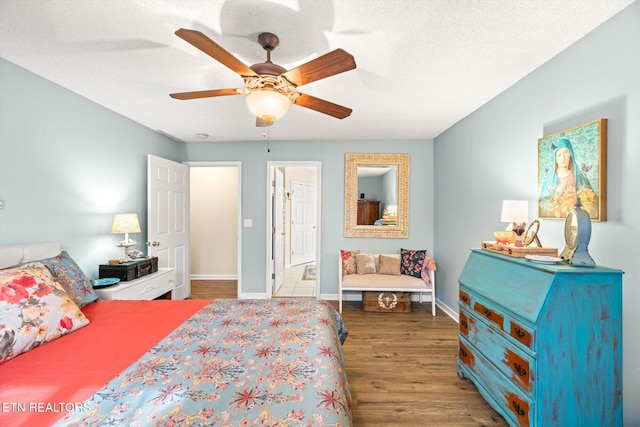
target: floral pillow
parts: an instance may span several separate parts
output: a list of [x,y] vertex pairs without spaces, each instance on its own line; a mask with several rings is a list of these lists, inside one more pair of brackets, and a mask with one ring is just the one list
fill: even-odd
[[420,278],[423,265],[426,256],[427,250],[415,250],[401,249],[401,274],[407,275]]
[[42,263],[33,263],[7,269],[0,270],[0,364],[40,345],[53,340],[89,324],[89,321],[60,284],[56,282],[47,268]]
[[79,307],[83,307],[99,299],[94,291],[90,280],[66,251],[62,251],[59,255],[39,261],[47,267],[55,279],[68,293]]
[[357,270],[356,259],[356,255],[360,253],[360,250],[350,251],[341,250],[342,268],[342,274],[343,276],[351,274],[356,274]]

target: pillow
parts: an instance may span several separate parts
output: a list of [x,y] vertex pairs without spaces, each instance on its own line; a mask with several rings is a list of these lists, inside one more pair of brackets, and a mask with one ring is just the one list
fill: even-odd
[[48,268],[55,279],[68,293],[79,307],[83,307],[99,299],[94,291],[90,280],[66,251],[62,251],[59,255],[39,261]]
[[401,274],[407,275],[420,278],[424,260],[426,255],[427,250],[415,250],[401,249]]
[[342,268],[342,276],[357,273],[356,260],[355,256],[361,252],[359,250],[351,251],[347,251],[341,250]]
[[371,274],[376,273],[375,257],[371,254],[357,254],[356,257],[357,270],[357,274]]
[[56,282],[47,268],[42,263],[32,263],[0,271],[0,364],[42,344],[46,343],[87,325],[89,321],[60,284]]
[[395,257],[380,255],[379,258],[379,268],[378,273],[388,275],[401,275],[401,260],[399,257]]

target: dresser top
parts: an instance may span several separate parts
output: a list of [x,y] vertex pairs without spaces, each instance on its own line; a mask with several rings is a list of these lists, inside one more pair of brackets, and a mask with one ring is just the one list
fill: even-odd
[[479,249],[474,249],[470,253],[459,279],[460,286],[473,291],[484,298],[495,302],[519,315],[534,324],[544,309],[545,302],[550,294],[556,288],[561,286],[565,292],[582,292],[596,282],[617,286],[621,285],[622,271],[603,267],[587,268],[573,267],[562,263],[550,265],[535,263],[525,259],[511,257]]
[[481,249],[472,249],[472,252],[476,252],[480,254],[523,265],[527,267],[533,268],[550,272],[556,274],[615,274],[620,273],[624,274],[624,272],[620,270],[602,266],[590,267],[575,267],[563,262],[556,264],[547,264],[537,263],[524,258],[519,258],[488,251]]

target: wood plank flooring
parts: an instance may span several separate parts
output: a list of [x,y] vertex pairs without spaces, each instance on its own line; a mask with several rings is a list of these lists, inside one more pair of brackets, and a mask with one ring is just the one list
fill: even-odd
[[[350,335],[344,345],[345,365],[352,396],[353,426],[450,426],[461,427],[484,426],[507,426],[505,420],[486,403],[472,383],[459,377],[456,370],[458,324],[439,309],[435,318],[430,315],[430,304],[413,303],[411,313],[383,313],[363,312],[361,302],[345,302],[342,315]],[[236,298],[236,285],[235,281],[192,281],[192,299]]]

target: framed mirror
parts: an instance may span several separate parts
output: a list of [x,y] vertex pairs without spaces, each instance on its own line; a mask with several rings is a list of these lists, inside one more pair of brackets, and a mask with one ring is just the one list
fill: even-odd
[[537,235],[539,230],[540,224],[536,218],[529,226],[526,231],[524,235],[523,242],[523,246],[528,247],[531,243],[535,241],[538,247],[542,247],[539,239]]
[[347,153],[345,159],[345,237],[404,238],[408,238],[409,196],[409,180],[410,158],[409,154],[369,154]]

